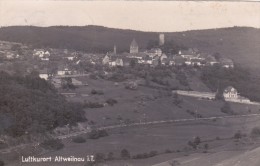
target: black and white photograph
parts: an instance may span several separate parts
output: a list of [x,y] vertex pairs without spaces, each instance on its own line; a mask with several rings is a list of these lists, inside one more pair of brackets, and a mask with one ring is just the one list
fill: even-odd
[[192,1],[102,0],[0,0],[0,166],[260,166],[260,1]]

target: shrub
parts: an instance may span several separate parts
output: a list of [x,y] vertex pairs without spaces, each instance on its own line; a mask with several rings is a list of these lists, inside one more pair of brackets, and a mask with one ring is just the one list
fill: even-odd
[[53,150],[59,150],[63,148],[64,146],[64,145],[61,140],[57,139],[49,139],[51,140],[47,140],[43,142],[40,144],[44,149]]
[[236,139],[241,139],[242,137],[242,133],[239,131],[238,131],[234,134],[233,138]]
[[5,165],[3,161],[0,160],[0,166],[4,166]]
[[114,158],[114,153],[113,152],[109,152],[107,156],[107,160],[113,160]]
[[109,98],[111,99],[107,99],[106,102],[107,103],[111,106],[112,106],[117,103],[117,100],[113,99]]
[[232,109],[231,108],[229,103],[225,102],[223,106],[221,108],[221,112],[231,115],[235,114],[234,113]]
[[129,159],[130,158],[130,154],[128,150],[127,149],[123,149],[121,152],[121,158],[124,159]]
[[260,128],[258,127],[254,127],[251,131],[251,135],[250,133],[251,137],[259,137],[260,135]]
[[198,137],[195,137],[194,142],[195,145],[199,145],[201,142],[201,141],[200,137],[196,136]]
[[209,146],[208,144],[204,144],[205,151],[206,150],[208,150]]
[[172,153],[172,151],[168,149],[167,150],[166,148],[165,153]]
[[95,156],[95,161],[98,162],[103,162],[105,159],[105,154],[101,153],[96,153]]
[[91,92],[91,94],[95,95],[95,94],[99,95],[103,95],[104,94],[103,90],[98,90],[92,89]]
[[192,147],[194,149],[198,148],[197,147],[197,146],[194,142],[188,141],[188,145]]
[[135,90],[139,87],[138,86],[136,82],[130,82],[126,84],[125,87],[126,89]]
[[76,143],[85,143],[86,141],[86,139],[80,136],[76,137],[71,140]]
[[83,107],[86,108],[99,108],[104,107],[104,104],[97,102],[84,102]]
[[157,151],[152,151],[149,153],[149,157],[153,157],[159,154],[158,153]]

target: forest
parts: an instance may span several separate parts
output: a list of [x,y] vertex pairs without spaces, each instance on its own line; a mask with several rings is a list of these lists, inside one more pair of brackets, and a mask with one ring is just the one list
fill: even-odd
[[44,132],[49,131],[59,126],[68,125],[74,125],[78,122],[82,121],[86,121],[83,109],[81,104],[68,102],[63,96],[59,95],[55,89],[51,84],[44,80],[33,74],[22,76],[15,74],[12,75],[2,71],[0,73],[0,134],[4,134],[15,137],[27,134],[41,133]]

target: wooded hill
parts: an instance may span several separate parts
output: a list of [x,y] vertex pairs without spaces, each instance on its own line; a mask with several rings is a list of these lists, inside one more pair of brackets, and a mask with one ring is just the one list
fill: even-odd
[[[86,26],[82,27],[70,26],[36,27],[30,26],[13,26],[11,27],[4,27],[0,28],[0,40],[24,43],[32,46],[38,48],[50,47],[55,48],[63,48],[93,52],[103,52],[112,51],[114,45],[117,45],[118,52],[129,51],[129,46],[134,37],[138,43],[140,48],[146,48],[149,41],[158,41],[158,33],[154,32],[147,32],[109,28],[98,26]],[[174,45],[179,45],[193,48],[195,47],[204,52],[211,53],[211,54],[218,53],[222,56],[232,58],[236,63],[244,65],[253,69],[260,69],[260,29],[245,27],[232,27],[230,28],[225,28],[202,30],[196,30],[181,32],[172,32],[164,33],[166,41],[173,41]]]

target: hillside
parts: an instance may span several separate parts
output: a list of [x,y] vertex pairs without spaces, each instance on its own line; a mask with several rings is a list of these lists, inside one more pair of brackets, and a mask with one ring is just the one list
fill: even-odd
[[[0,28],[0,40],[19,42],[39,47],[67,48],[70,49],[81,50],[95,52],[106,52],[113,49],[113,44],[117,45],[117,49],[119,52],[128,51],[129,45],[132,39],[135,38],[141,48],[145,48],[150,40],[158,40],[158,33],[152,32],[143,32],[139,31],[115,29],[97,26],[71,27],[65,26],[42,27],[23,26],[14,26],[10,27],[4,27]],[[166,41],[172,41],[177,45],[182,45],[188,47],[195,47],[204,52],[212,53],[220,53],[220,55],[231,58],[237,63],[244,65],[253,69],[260,69],[260,46],[260,29],[245,27],[233,27],[231,28],[224,28],[204,30],[197,30],[182,32],[171,32],[165,33]]]
[[2,71],[0,73],[0,118],[0,135],[9,135],[15,137],[27,134],[42,133],[54,129],[55,127],[62,126],[68,124],[72,125],[79,121],[83,121],[87,119],[84,118],[84,113],[81,107],[77,104],[69,103],[61,96],[57,93],[53,86],[44,80],[37,77],[33,75],[22,76],[16,75],[10,75]]

